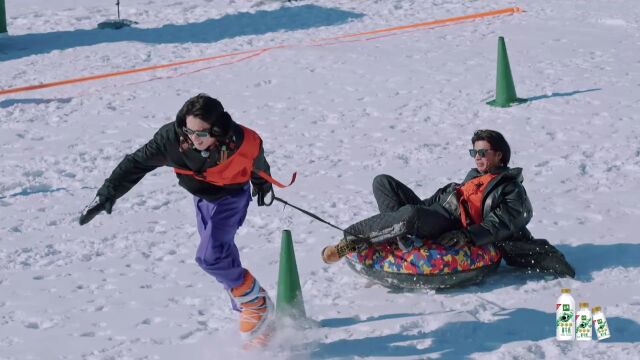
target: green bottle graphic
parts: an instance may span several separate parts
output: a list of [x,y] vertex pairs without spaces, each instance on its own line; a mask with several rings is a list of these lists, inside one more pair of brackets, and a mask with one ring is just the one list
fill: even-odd
[[561,341],[575,340],[575,321],[574,317],[575,309],[575,302],[571,294],[571,290],[566,288],[561,289],[561,294],[556,303],[556,339]]

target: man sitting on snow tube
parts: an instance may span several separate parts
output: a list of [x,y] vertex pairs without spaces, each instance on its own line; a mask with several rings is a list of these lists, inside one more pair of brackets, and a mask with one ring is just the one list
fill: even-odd
[[437,242],[447,247],[462,246],[480,246],[492,244],[498,249],[508,265],[526,268],[532,271],[550,273],[560,277],[575,277],[575,272],[562,253],[544,239],[534,239],[526,227],[532,216],[532,207],[522,183],[522,168],[508,168],[510,157],[510,146],[501,133],[493,130],[479,130],[474,132],[471,141],[473,148],[468,151],[474,159],[476,167],[471,169],[462,183],[451,183],[441,188],[429,198],[422,200],[408,187],[389,175],[377,175],[373,182],[373,191],[380,213],[349,226],[345,231],[345,237],[335,245],[325,247],[322,252],[323,262],[330,264],[337,262],[348,253],[361,250],[369,245],[390,241],[396,241],[403,248],[413,237]]

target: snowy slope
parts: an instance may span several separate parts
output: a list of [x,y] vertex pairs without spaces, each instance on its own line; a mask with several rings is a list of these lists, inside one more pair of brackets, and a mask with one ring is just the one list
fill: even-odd
[[[639,215],[640,139],[640,9],[635,0],[589,1],[320,0],[299,2],[212,0],[123,0],[121,16],[140,22],[134,30],[98,31],[95,24],[115,16],[113,1],[47,0],[6,0],[10,37],[0,39],[0,89],[277,46],[281,48],[159,70],[15,94],[0,97],[0,359],[139,359],[314,358],[637,359],[640,351],[640,240],[634,230]],[[377,173],[392,174],[425,198],[444,183],[461,180],[473,163],[466,152],[473,129],[492,128],[503,132],[512,146],[512,166],[524,167],[525,184],[535,210],[530,231],[558,245],[576,267],[578,278],[549,280],[504,267],[480,285],[447,292],[393,293],[353,273],[344,263],[326,267],[318,256],[322,247],[339,239],[339,232],[289,208],[252,206],[236,240],[244,263],[275,298],[281,230],[292,230],[309,325],[283,329],[265,355],[239,351],[236,316],[222,287],[198,268],[193,259],[198,240],[191,197],[178,186],[170,168],[153,171],[115,205],[113,214],[99,216],[87,226],[77,226],[78,214],[122,157],[146,142],[160,125],[172,120],[184,100],[201,91],[219,98],[235,119],[262,134],[274,178],[286,180],[293,171],[299,171],[295,185],[276,194],[343,227],[376,211],[370,182]],[[554,303],[562,287],[570,287],[577,301],[603,306],[613,337],[605,342],[559,343],[554,339]],[[531,99],[530,103],[507,109],[492,108],[483,103],[494,96],[497,36],[505,36],[518,96]],[[413,29],[335,41],[319,41],[330,37],[511,7],[522,6],[524,13],[429,28]]]

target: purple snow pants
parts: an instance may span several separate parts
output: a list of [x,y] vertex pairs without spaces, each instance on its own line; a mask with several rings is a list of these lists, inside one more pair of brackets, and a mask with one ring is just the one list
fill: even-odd
[[243,280],[245,269],[242,267],[237,247],[233,241],[237,230],[245,220],[248,206],[251,200],[248,183],[244,188],[233,194],[212,202],[194,196],[198,229],[201,239],[197,250],[196,261],[203,270],[214,277],[218,281],[228,290],[241,284]]

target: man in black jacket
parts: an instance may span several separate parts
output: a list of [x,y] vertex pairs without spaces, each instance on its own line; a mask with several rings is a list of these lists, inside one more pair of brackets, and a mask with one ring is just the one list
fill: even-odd
[[345,238],[335,245],[324,248],[321,256],[326,263],[334,263],[348,253],[356,250],[370,242],[375,243],[392,240],[397,242],[402,247],[411,247],[411,237],[436,241],[446,246],[478,246],[492,243],[496,245],[508,265],[528,268],[533,271],[549,272],[561,277],[575,277],[575,271],[559,251],[545,240],[533,238],[526,227],[532,216],[532,207],[523,185],[522,169],[507,167],[510,160],[510,147],[502,134],[493,130],[477,130],[471,140],[473,147],[469,151],[476,164],[461,184],[453,183],[444,186],[429,198],[422,200],[408,187],[389,175],[379,175],[374,179],[373,190],[380,213],[349,226],[345,231]]
[[244,221],[250,200],[250,182],[259,206],[271,205],[264,200],[270,194],[273,202],[273,194],[269,164],[265,158],[261,138],[252,130],[235,123],[219,101],[205,94],[200,94],[187,100],[176,116],[176,120],[161,127],[149,142],[131,154],[125,156],[99,190],[93,202],[84,209],[79,220],[82,226],[103,211],[110,215],[114,203],[134,186],[149,172],[161,166],[173,167],[180,185],[193,195],[198,229],[201,239],[196,256],[196,261],[202,269],[221,282],[230,295],[234,309],[241,312],[240,321],[240,333],[250,338],[258,334],[273,314],[273,305],[267,293],[249,271],[242,267],[238,250],[234,242],[235,233]]

